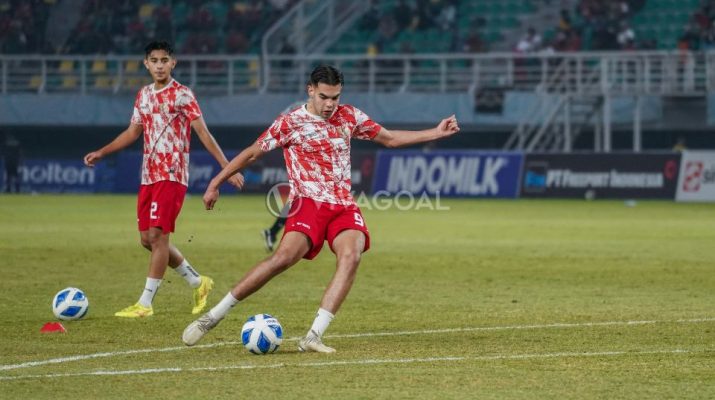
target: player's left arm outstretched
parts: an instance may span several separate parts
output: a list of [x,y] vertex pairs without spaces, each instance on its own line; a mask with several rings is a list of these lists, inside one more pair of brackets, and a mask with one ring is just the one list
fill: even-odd
[[235,174],[240,175],[240,170],[250,165],[264,155],[264,152],[256,141],[253,144],[245,149],[230,161],[210,182],[203,197],[203,200],[206,210],[212,210],[219,197],[219,186]]
[[108,155],[121,150],[127,147],[137,140],[141,135],[143,131],[143,125],[131,123],[128,128],[121,133],[110,143],[98,150],[89,153],[84,156],[83,160],[86,166],[90,167],[94,167],[96,163]]
[[[215,158],[223,169],[229,162],[219,145],[211,133],[210,133],[203,117],[199,116],[190,123],[202,143],[208,152]],[[240,172],[236,172],[227,179],[228,182],[234,186],[240,189],[243,187],[244,181],[244,177]]]
[[377,135],[372,140],[389,148],[402,147],[448,137],[458,132],[460,130],[455,114],[449,117],[444,119],[435,127],[430,129],[420,131],[388,130],[383,127]]

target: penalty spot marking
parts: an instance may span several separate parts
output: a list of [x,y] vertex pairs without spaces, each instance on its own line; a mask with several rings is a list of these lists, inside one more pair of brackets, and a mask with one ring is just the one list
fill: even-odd
[[[715,318],[700,318],[698,319],[683,319],[667,321],[648,320],[636,321],[616,321],[573,323],[559,323],[535,325],[524,325],[481,327],[451,328],[444,329],[386,332],[326,335],[325,338],[351,338],[397,336],[431,334],[486,331],[521,330],[532,329],[560,329],[608,326],[634,326],[664,323],[674,323],[683,324],[709,322],[714,322]],[[185,346],[129,350],[112,352],[105,352],[56,358],[51,359],[14,364],[0,365],[0,371],[10,370],[85,360],[90,359],[149,353],[180,351],[199,348],[209,348],[243,344],[237,341],[230,341],[189,347]],[[284,341],[296,341],[300,338],[289,338]]]
[[293,363],[283,363],[263,365],[248,364],[240,365],[229,365],[213,367],[171,368],[160,368],[125,370],[98,370],[86,372],[72,373],[46,374],[7,376],[0,376],[0,381],[5,381],[27,379],[40,379],[89,376],[107,376],[140,375],[164,373],[203,372],[216,372],[232,370],[246,370],[300,367],[298,368],[313,367],[363,365],[403,364],[418,363],[450,362],[473,361],[492,361],[569,358],[629,356],[666,355],[674,355],[710,352],[712,350],[694,351],[679,349],[669,350],[641,351],[611,351],[578,353],[574,352],[529,354],[480,356],[471,357],[463,356],[419,358],[383,359],[373,359],[315,362]]

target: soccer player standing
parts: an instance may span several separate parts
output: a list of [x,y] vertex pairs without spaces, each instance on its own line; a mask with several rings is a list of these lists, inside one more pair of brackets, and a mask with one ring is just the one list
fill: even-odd
[[[208,295],[213,286],[213,279],[199,275],[174,245],[170,244],[169,237],[175,229],[175,222],[181,210],[188,184],[189,153],[191,129],[195,130],[201,142],[223,168],[229,163],[227,159],[207,127],[192,91],[172,78],[171,73],[176,65],[171,44],[164,42],[151,42],[146,46],[144,64],[153,79],[153,83],[142,88],[137,94],[129,127],[108,144],[97,151],[88,153],[84,158],[85,165],[92,167],[101,159],[130,145],[143,134],[143,157],[141,179],[137,205],[137,217],[141,245],[151,252],[149,269],[144,290],[137,303],[118,312],[114,316],[134,318],[153,316],[152,301],[160,285],[168,265],[183,277],[193,289],[194,304],[192,313],[197,314],[204,309]],[[237,187],[243,186],[243,176],[239,172],[225,179]]]
[[352,138],[371,140],[388,147],[398,147],[434,140],[452,135],[460,130],[454,115],[444,119],[434,128],[421,131],[391,131],[382,127],[357,108],[339,103],[343,82],[343,74],[332,66],[319,66],[312,72],[307,86],[308,100],[306,104],[285,115],[281,115],[252,145],[241,152],[210,182],[203,199],[207,209],[212,209],[219,197],[218,188],[225,180],[261,157],[264,153],[279,147],[283,148],[291,190],[290,198],[291,208],[283,237],[275,253],[251,268],[223,299],[213,308],[184,329],[182,339],[186,345],[194,345],[223,319],[233,306],[258,290],[274,277],[298,262],[301,258],[312,259],[319,253],[326,239],[336,258],[336,271],[325,291],[312,326],[298,344],[299,350],[332,353],[334,349],[323,344],[321,338],[352,286],[362,253],[370,248],[370,236],[362,215],[351,194],[350,142]]

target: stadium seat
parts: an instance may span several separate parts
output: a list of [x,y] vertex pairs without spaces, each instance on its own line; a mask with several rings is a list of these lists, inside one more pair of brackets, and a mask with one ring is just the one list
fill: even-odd
[[62,60],[59,66],[58,71],[63,74],[68,74],[73,72],[74,70],[74,61],[72,60]]
[[33,75],[30,79],[29,83],[29,87],[32,89],[38,89],[42,86],[43,82],[43,80],[42,76],[38,75]]
[[139,61],[133,60],[129,60],[125,63],[124,70],[127,73],[135,73],[139,72]]
[[133,76],[125,78],[125,84],[123,85],[126,89],[137,90],[143,86],[148,85],[151,81],[150,77]]
[[148,20],[148,19],[152,18],[155,5],[151,3],[145,3],[140,6],[139,11],[139,17],[144,20]]
[[77,87],[78,86],[78,82],[79,80],[77,76],[72,75],[62,76],[61,87],[63,89],[73,89]]
[[98,59],[93,61],[90,71],[94,74],[103,73],[107,71],[107,61],[104,59]]
[[114,77],[109,76],[105,75],[102,75],[95,78],[94,87],[98,89],[108,89],[113,87],[114,83]]

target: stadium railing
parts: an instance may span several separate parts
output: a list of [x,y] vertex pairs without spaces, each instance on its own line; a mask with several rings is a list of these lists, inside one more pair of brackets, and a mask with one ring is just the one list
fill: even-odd
[[[174,77],[199,93],[210,95],[226,95],[260,93],[303,93],[307,74],[316,64],[329,63],[340,67],[346,76],[346,90],[364,92],[429,92],[446,93],[471,92],[485,88],[525,91],[557,89],[571,94],[592,91],[613,94],[647,94],[677,96],[700,96],[715,90],[715,53],[672,51],[636,51],[632,52],[590,52],[539,54],[492,53],[482,54],[397,54],[370,56],[366,55],[325,54],[307,55],[274,55],[262,58],[257,55],[181,55]],[[141,62],[141,56],[84,56],[0,55],[0,93],[55,93],[112,94],[133,92],[151,80]],[[602,84],[592,85],[594,73]]]

